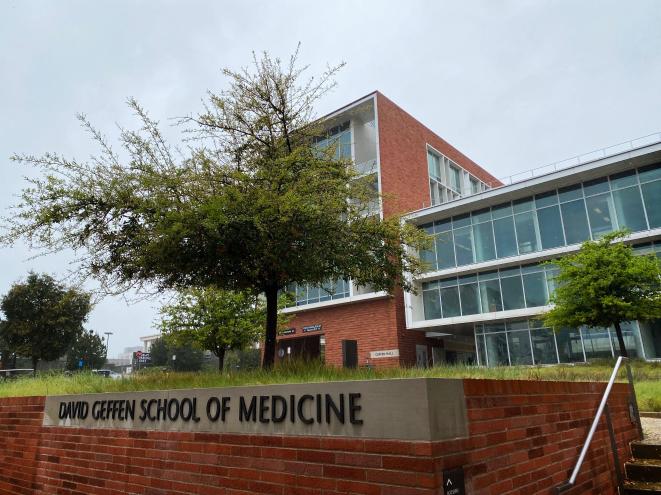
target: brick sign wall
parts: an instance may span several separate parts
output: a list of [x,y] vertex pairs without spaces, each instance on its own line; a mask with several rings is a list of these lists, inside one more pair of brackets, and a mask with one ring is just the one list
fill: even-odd
[[[44,426],[45,397],[0,398],[0,494],[51,494],[78,495],[113,494],[168,495],[175,494],[224,495],[272,494],[321,495],[357,494],[370,495],[435,495],[442,493],[443,471],[463,466],[467,494],[551,494],[553,486],[565,480],[572,467],[603,389],[604,384],[510,381],[464,380],[468,437],[434,441],[385,440],[323,436],[267,435]],[[572,494],[615,494],[607,433],[602,423]],[[610,402],[621,459],[628,459],[627,445],[638,435],[628,416],[626,386],[616,383]]]

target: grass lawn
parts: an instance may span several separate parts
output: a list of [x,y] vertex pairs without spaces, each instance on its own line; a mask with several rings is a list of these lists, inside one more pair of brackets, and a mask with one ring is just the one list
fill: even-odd
[[[412,368],[380,369],[376,370],[364,369],[351,370],[327,367],[317,364],[301,364],[279,367],[269,372],[257,370],[220,373],[216,372],[178,373],[149,370],[118,380],[114,380],[93,374],[80,373],[69,376],[61,374],[41,374],[37,378],[25,377],[0,382],[0,397],[36,395],[50,395],[171,389],[310,382],[390,378],[435,377],[447,378],[548,380],[553,381],[607,381],[612,371],[613,361],[604,361],[597,363],[541,367],[521,366],[490,368],[470,366],[443,366],[425,369]],[[644,411],[661,411],[661,363],[651,363],[633,360],[632,367],[640,409]],[[622,369],[619,376],[620,381],[626,381],[626,373]]]

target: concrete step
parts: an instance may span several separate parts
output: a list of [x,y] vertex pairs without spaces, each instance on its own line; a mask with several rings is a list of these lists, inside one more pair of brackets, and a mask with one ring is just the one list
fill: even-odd
[[635,459],[661,459],[661,444],[648,443],[644,442],[631,442],[631,453]]
[[636,459],[625,464],[626,479],[633,482],[644,482],[661,483],[661,460],[657,459]]
[[639,482],[634,482],[626,481],[623,487],[620,491],[620,495],[656,495],[661,494],[661,483]]

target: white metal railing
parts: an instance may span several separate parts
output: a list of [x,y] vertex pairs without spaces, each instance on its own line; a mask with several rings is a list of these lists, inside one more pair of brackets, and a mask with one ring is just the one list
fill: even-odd
[[621,469],[614,432],[607,403],[611,390],[616,379],[622,363],[626,362],[627,378],[629,383],[630,393],[630,414],[637,425],[641,439],[642,437],[642,430],[633,383],[633,378],[630,366],[627,358],[619,356],[614,367],[598,408],[589,430],[587,437],[582,448],[575,466],[568,480],[554,488],[557,494],[563,493],[574,486],[580,470],[589,449],[591,442],[599,424],[602,414],[606,413],[606,420],[610,438],[616,473],[619,485],[622,486],[622,478]]
[[[499,179],[503,185],[509,185],[540,176],[560,170],[616,155],[625,152],[651,145],[656,144],[661,142],[661,132],[658,132],[620,143],[612,145],[569,158],[507,176],[503,178]],[[503,187],[499,184],[487,184],[492,188]]]

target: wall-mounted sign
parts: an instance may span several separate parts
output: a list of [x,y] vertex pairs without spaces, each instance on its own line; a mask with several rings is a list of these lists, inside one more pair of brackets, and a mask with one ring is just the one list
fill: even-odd
[[135,363],[146,364],[150,364],[151,362],[151,356],[149,352],[148,352],[137,351],[133,353],[133,359]]
[[443,472],[443,483],[444,495],[465,495],[466,491],[465,492],[464,472],[462,467],[445,470]]
[[314,325],[303,326],[302,328],[302,332],[305,333],[320,331],[322,329],[322,325],[320,324],[316,324]]
[[463,384],[462,380],[426,379],[397,379],[217,388],[55,396],[46,397],[43,425],[62,427],[257,434],[333,436],[433,441],[468,436]]
[[283,330],[281,333],[281,335],[288,335],[295,334],[296,332],[295,328],[290,328]]
[[399,349],[392,349],[388,350],[382,350],[374,351],[370,352],[370,357],[371,359],[375,359],[395,357],[399,357]]

